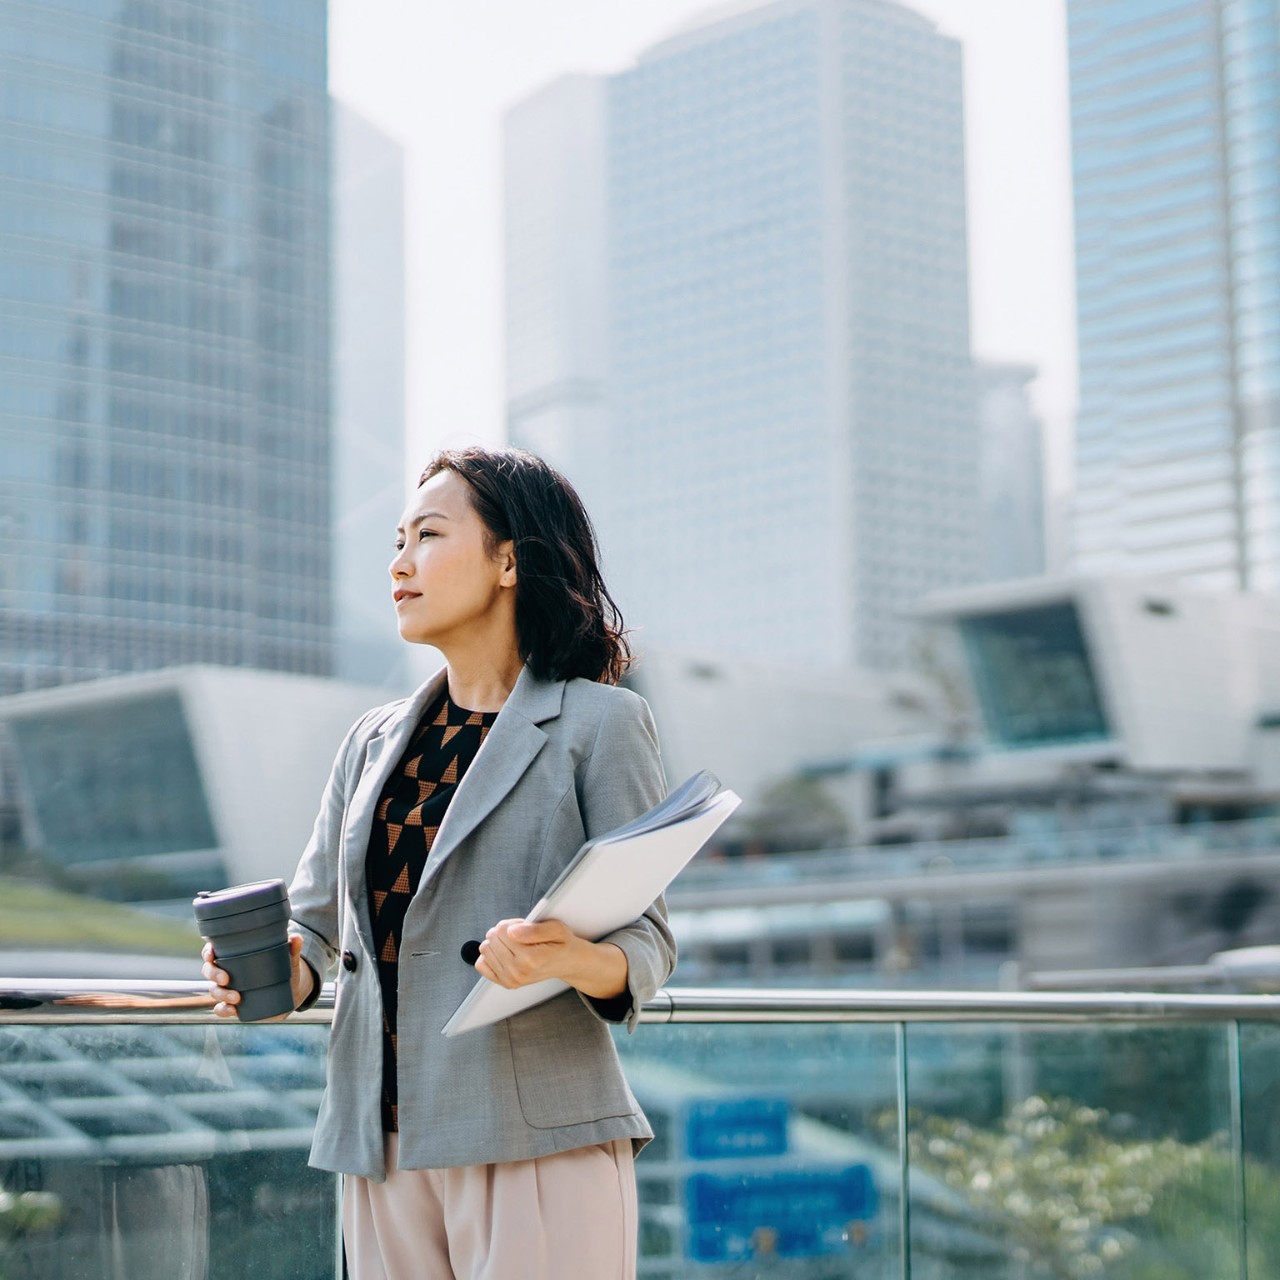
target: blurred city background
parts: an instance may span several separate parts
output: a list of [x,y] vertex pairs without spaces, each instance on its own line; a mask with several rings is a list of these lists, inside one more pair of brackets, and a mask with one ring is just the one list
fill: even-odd
[[[1280,991],[1280,0],[769,0],[708,7],[700,0],[482,0],[453,6],[362,0],[0,0],[0,977],[159,979],[197,976],[194,891],[293,872],[341,734],[362,711],[414,689],[435,664],[397,639],[386,570],[398,514],[423,463],[441,445],[511,442],[547,457],[577,484],[597,524],[606,574],[641,658],[627,679],[653,706],[670,781],[709,767],[745,802],[668,895],[687,986],[865,991]],[[1217,1102],[1241,1062],[1198,1033],[1156,1043],[1140,1071],[1120,1037],[1063,1061],[1000,1032],[938,1038],[916,1077],[937,1113],[1074,1128],[1132,1164],[1127,1136],[1048,1098],[1037,1072],[1078,1100],[1083,1079],[1111,1080],[1141,1112],[1139,1080],[1196,1079]],[[983,1244],[981,1197],[956,1210],[942,1130],[920,1222],[938,1217],[937,1275],[1178,1276],[1186,1240],[1149,1271],[1123,1270],[1101,1217],[1081,1247]],[[780,1131],[866,1170],[895,1087],[892,1039],[862,1038],[857,1125],[825,1095],[756,1099],[726,1129],[765,1151]],[[49,1096],[0,1072],[0,1278],[14,1162],[100,1149],[94,1114]],[[638,1057],[638,1089],[679,1128],[716,1051],[691,1035],[670,1063]],[[297,1147],[314,1111],[316,1037],[298,1029],[289,1116],[262,1121],[272,1153]],[[876,1225],[877,1195],[861,1173],[826,1191],[864,1215],[862,1275],[891,1275],[904,1240]],[[674,1240],[660,1208],[649,1215],[649,1275],[702,1274],[747,1255]],[[1162,1178],[1208,1177],[1222,1128],[1197,1101]],[[176,1029],[163,1049],[94,1048],[129,1092],[163,1087],[131,1062],[198,1052]],[[749,1049],[759,1071],[716,1086],[744,1088],[837,1051],[829,1038],[803,1051]],[[72,1081],[84,1046],[66,1031],[45,1048]],[[174,1151],[213,1114],[193,1105],[165,1129]],[[1210,1238],[1173,1214],[1159,1238]],[[1244,1275],[1200,1255],[1187,1276]],[[243,1070],[272,1087],[246,1031]],[[1279,1239],[1254,1264],[1280,1275]],[[146,1143],[109,1159],[155,1162]],[[253,1165],[261,1198],[280,1173]],[[1280,1045],[1257,1048],[1269,1082]]]

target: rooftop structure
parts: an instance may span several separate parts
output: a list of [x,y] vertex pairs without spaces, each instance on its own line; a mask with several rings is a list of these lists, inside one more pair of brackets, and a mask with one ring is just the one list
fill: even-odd
[[934,596],[926,612],[956,642],[956,677],[966,689],[972,728],[963,736],[864,743],[846,757],[813,758],[809,771],[843,807],[852,838],[844,849],[756,858],[700,859],[678,880],[669,897],[686,967],[694,980],[744,983],[841,981],[992,985],[1025,982],[1048,972],[1206,965],[1221,950],[1271,943],[1280,933],[1280,668],[1276,660],[1280,599],[1259,593],[1214,593],[1168,579],[1070,578],[997,584]]
[[62,881],[103,896],[132,901],[175,900],[185,915],[195,891],[277,876],[289,880],[311,830],[329,771],[344,733],[360,715],[387,698],[377,690],[324,679],[212,667],[186,667],[87,682],[0,699],[0,721],[14,745],[21,786],[24,842]]

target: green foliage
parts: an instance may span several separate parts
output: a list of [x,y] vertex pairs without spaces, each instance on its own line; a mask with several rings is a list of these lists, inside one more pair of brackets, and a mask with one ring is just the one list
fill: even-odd
[[[1002,1241],[1026,1276],[1079,1280],[1102,1275],[1115,1280],[1234,1280],[1239,1270],[1235,1165],[1221,1134],[1193,1144],[1170,1138],[1140,1140],[1117,1135],[1109,1112],[1063,1099],[1032,1096],[1012,1108],[999,1124],[986,1129],[945,1117],[912,1117],[908,1150],[913,1167],[934,1175],[959,1194],[972,1212],[966,1224]],[[1280,1178],[1274,1170],[1249,1161],[1247,1168],[1250,1274],[1280,1275]]]
[[199,954],[199,938],[194,924],[157,917],[133,908],[105,902],[7,876],[0,876],[0,937],[7,948],[35,947],[110,950],[193,956]]
[[63,1219],[63,1208],[59,1197],[50,1192],[30,1191],[17,1194],[0,1189],[0,1241],[49,1230],[56,1226]]
[[762,842],[771,852],[804,851],[848,844],[851,834],[845,816],[817,780],[798,776],[789,776],[771,783],[760,795],[752,812],[739,822],[740,830],[749,838]]
[[53,1230],[62,1222],[65,1214],[61,1199],[51,1192],[31,1191],[16,1194],[0,1189],[0,1280],[17,1280],[17,1273],[11,1273],[7,1265],[11,1242],[15,1242],[25,1237]]

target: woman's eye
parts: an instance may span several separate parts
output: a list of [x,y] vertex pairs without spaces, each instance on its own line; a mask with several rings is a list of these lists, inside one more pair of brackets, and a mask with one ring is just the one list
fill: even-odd
[[430,536],[435,536],[435,531],[430,529],[422,528],[419,532],[419,536],[420,540],[424,539]]
[[405,544],[401,541],[397,540],[394,545],[396,551],[400,551],[403,550]]

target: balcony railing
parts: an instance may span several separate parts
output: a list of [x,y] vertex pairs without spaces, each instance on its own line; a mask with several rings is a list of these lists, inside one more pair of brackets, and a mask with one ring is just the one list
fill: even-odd
[[672,887],[668,902],[686,910],[740,903],[756,905],[763,901],[813,901],[818,894],[860,899],[906,881],[920,897],[955,892],[951,877],[989,874],[1006,884],[1012,872],[1046,877],[1056,871],[1078,876],[1084,867],[1120,870],[1147,863],[1158,863],[1166,874],[1193,873],[1207,859],[1245,871],[1280,859],[1280,818],[1268,817],[1235,822],[1194,825],[1152,825],[1070,832],[1051,831],[1000,838],[926,841],[897,845],[871,845],[774,855],[753,859],[700,858],[691,864]]
[[[1218,995],[694,990],[672,988],[650,1003],[635,1036],[617,1036],[631,1081],[658,1135],[636,1165],[641,1193],[641,1275],[649,1277],[803,1277],[807,1280],[1110,1278],[1114,1280],[1267,1280],[1280,1274],[1280,998]],[[187,1280],[332,1280],[341,1273],[336,1179],[307,1169],[304,1156],[321,1090],[330,1001],[287,1022],[246,1027],[213,1019],[198,983],[0,981],[0,1276],[5,1280]]]

